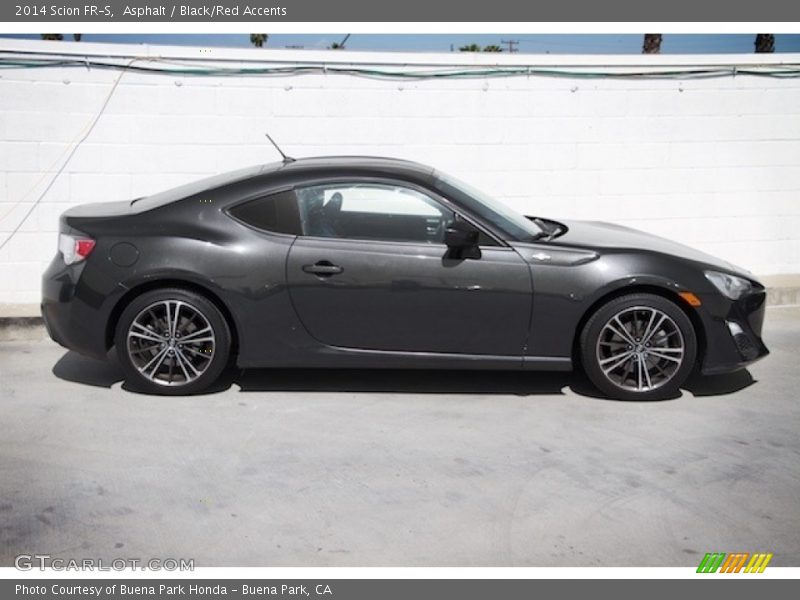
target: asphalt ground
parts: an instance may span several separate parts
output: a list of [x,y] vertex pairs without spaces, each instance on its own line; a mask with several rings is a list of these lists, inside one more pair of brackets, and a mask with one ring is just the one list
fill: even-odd
[[213,393],[191,397],[150,397],[125,388],[117,366],[81,357],[33,334],[0,343],[0,566],[11,566],[18,554],[45,554],[66,559],[193,558],[196,566],[696,566],[706,552],[772,552],[774,566],[800,566],[800,360],[800,308],[770,308],[764,337],[773,354],[743,372],[692,381],[679,398],[658,402],[618,402],[597,397],[581,376],[561,373],[390,371],[258,370],[234,373]]

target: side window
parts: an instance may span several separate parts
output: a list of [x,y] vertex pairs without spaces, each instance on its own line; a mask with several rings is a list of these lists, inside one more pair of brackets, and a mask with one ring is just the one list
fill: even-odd
[[302,231],[300,218],[295,194],[291,191],[284,191],[245,202],[236,206],[229,210],[230,214],[237,219],[253,227],[267,231],[295,235],[300,235]]
[[434,199],[413,189],[398,185],[373,183],[331,183],[298,189],[297,194],[303,231],[308,236],[432,243],[443,243],[445,228],[454,220],[454,213]]

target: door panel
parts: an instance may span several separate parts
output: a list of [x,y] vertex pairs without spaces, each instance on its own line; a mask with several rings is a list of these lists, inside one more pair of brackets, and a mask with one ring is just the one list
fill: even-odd
[[293,304],[304,326],[313,337],[327,345],[359,349],[506,355],[522,355],[527,338],[532,302],[531,280],[528,266],[513,249],[484,247],[480,259],[455,260],[448,258],[445,245],[298,237],[290,249],[287,266],[287,279]]

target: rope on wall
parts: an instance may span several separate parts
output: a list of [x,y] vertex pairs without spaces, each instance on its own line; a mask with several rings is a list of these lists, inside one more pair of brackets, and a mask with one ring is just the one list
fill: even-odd
[[559,69],[551,68],[518,66],[504,67],[478,67],[413,69],[403,68],[382,68],[324,64],[325,63],[242,67],[230,65],[212,66],[182,64],[151,57],[142,57],[135,60],[138,64],[130,66],[113,60],[93,58],[25,58],[16,53],[12,56],[4,56],[0,51],[0,69],[81,68],[91,68],[116,70],[123,69],[133,72],[157,74],[205,77],[265,77],[274,76],[281,77],[311,74],[332,74],[391,80],[421,80],[519,77],[524,76],[594,79],[664,79],[717,78],[747,75],[776,78],[791,78],[800,77],[800,64],[773,65],[673,68],[665,68],[600,70],[581,67]]
[[[320,74],[344,75],[385,80],[408,80],[475,79],[521,77],[550,77],[592,79],[698,79],[719,78],[746,75],[776,78],[800,78],[800,64],[773,65],[675,68],[662,68],[613,70],[609,69],[599,70],[581,67],[559,69],[524,66],[490,67],[429,68],[425,69],[363,67],[321,63],[243,67],[231,65],[211,66],[171,61],[153,57],[135,57],[125,61],[92,57],[77,58],[28,56],[19,52],[0,51],[0,70],[13,70],[63,68],[87,69],[91,68],[120,71],[100,109],[65,153],[66,158],[43,191],[36,199],[16,226],[0,244],[0,251],[14,237],[61,174],[80,145],[86,140],[105,110],[124,74],[130,72],[177,76],[212,77],[281,77]],[[3,217],[7,217],[19,203],[19,200]]]
[[[64,153],[54,162],[53,166],[63,159],[63,161],[43,190],[34,201],[30,202],[30,206],[17,224],[0,244],[1,251],[19,231],[26,221],[30,218],[34,211],[62,173],[78,149],[89,136],[104,113],[120,83],[124,75],[137,59],[133,58],[127,63],[120,66],[119,72],[97,112],[87,123],[68,146]],[[32,188],[16,202],[12,206],[0,219],[2,221],[44,180],[47,170]]]

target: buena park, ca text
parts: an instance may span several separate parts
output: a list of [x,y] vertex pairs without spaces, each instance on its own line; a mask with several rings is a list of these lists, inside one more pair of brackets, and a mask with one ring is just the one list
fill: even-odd
[[72,585],[68,584],[34,585],[17,584],[15,588],[16,596],[80,596],[95,597],[120,595],[121,596],[220,596],[231,594],[240,594],[244,596],[333,596],[331,585],[323,584],[308,585],[304,584],[258,585],[242,584],[233,586],[218,584],[213,585],[187,584],[132,585],[124,584],[94,585]]

